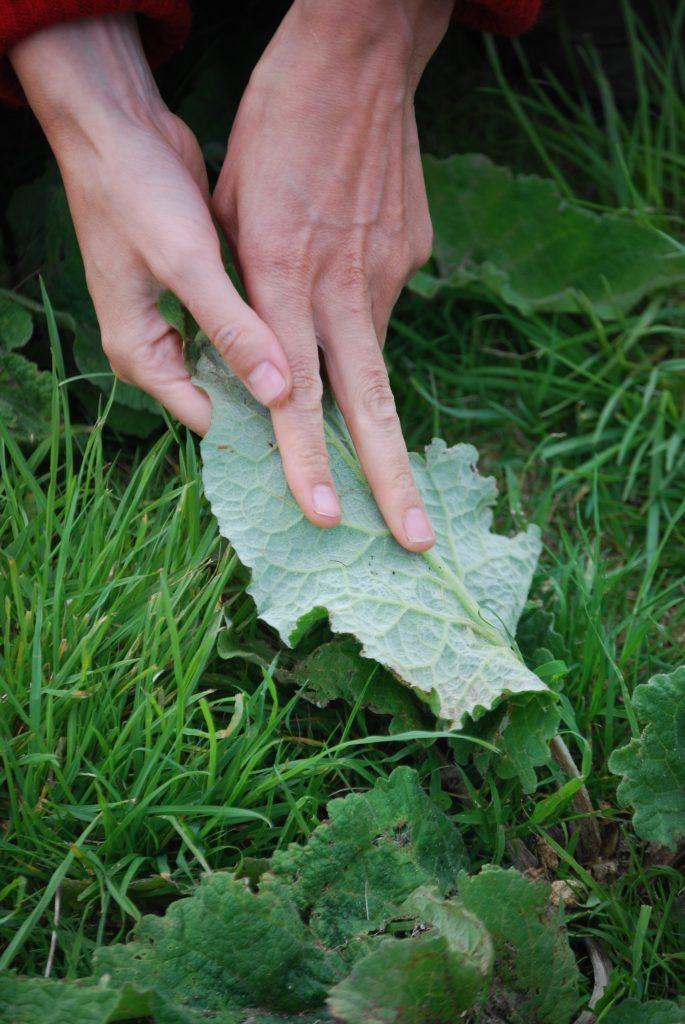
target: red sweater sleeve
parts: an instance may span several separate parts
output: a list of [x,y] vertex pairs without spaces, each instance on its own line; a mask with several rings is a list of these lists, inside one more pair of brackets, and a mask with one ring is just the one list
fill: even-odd
[[[22,101],[22,91],[6,56],[11,47],[21,39],[38,30],[60,22],[110,13],[135,13],[140,16],[141,35],[151,64],[158,64],[181,46],[187,34],[190,22],[190,12],[187,0],[0,0],[0,98]],[[488,32],[515,35],[526,31],[535,23],[542,0],[455,0],[454,17],[465,24]]]
[[493,34],[517,35],[527,31],[534,25],[538,17],[542,0],[455,0],[454,17],[465,24]]
[[133,13],[138,14],[142,40],[151,64],[155,66],[181,47],[190,27],[190,10],[187,0],[0,0],[0,98],[17,102],[23,101],[23,93],[6,55],[15,43],[36,31],[58,23],[110,13]]

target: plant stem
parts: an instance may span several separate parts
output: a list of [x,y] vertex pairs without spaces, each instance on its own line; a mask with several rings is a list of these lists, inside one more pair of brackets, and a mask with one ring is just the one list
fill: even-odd
[[[585,815],[579,825],[584,849],[588,858],[593,861],[598,858],[601,848],[601,838],[598,826],[594,817],[595,811],[587,789],[584,782],[572,799],[572,806],[576,811]],[[575,762],[564,740],[558,735],[550,742],[550,751],[553,758],[570,778],[581,779],[582,775]]]

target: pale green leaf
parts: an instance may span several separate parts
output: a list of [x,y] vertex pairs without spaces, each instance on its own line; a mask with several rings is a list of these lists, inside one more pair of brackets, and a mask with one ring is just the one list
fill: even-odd
[[27,310],[9,297],[0,295],[0,352],[20,347],[27,343],[31,337],[33,329],[33,318]]
[[437,439],[426,449],[426,457],[412,456],[414,476],[437,531],[437,546],[422,556],[405,551],[389,534],[362,474],[339,413],[329,408],[325,421],[332,474],[343,502],[343,523],[333,531],[321,530],[307,521],[288,491],[268,412],[256,403],[209,348],[200,363],[196,382],[208,392],[213,406],[212,425],[202,444],[204,486],[223,533],[252,572],[251,592],[262,618],[276,628],[286,643],[293,643],[309,615],[326,608],[333,631],[352,634],[361,641],[363,654],[380,662],[431,700],[434,712],[456,727],[466,714],[478,715],[508,694],[547,689],[512,650],[511,644],[541,546],[535,526],[511,539],[490,532],[496,483],[476,473],[477,451],[467,444],[450,448]]
[[550,888],[546,883],[527,879],[513,869],[485,868],[476,876],[460,875],[458,889],[463,905],[483,922],[493,941],[495,953],[494,979],[488,998],[488,1005],[510,1024],[569,1024],[579,1004],[579,974],[559,910],[550,905]]
[[[272,878],[285,886],[317,938],[329,947],[340,947],[384,926],[397,915],[402,916],[401,905],[418,888],[431,884],[442,894],[453,886],[458,873],[468,863],[461,835],[443,813],[437,809],[420,786],[416,772],[401,766],[387,779],[379,779],[372,790],[330,801],[328,805],[328,820],[314,831],[304,846],[293,845],[274,854],[271,866]],[[353,956],[356,950],[353,944],[349,951]]]
[[631,701],[639,721],[646,727],[640,737],[632,739],[628,745],[613,752],[609,760],[609,768],[614,773],[624,776],[617,789],[620,805],[634,807],[633,821],[636,833],[642,838],[675,849],[677,840],[685,836],[685,665],[668,674],[656,675],[648,683],[636,687]]
[[434,253],[437,275],[425,268],[411,280],[410,288],[428,297],[445,287],[480,294],[491,293],[526,314],[536,311],[577,312],[590,305],[597,316],[615,319],[656,288],[685,282],[685,252],[672,239],[637,221],[615,213],[597,214],[561,198],[553,181],[529,175],[514,175],[508,168],[497,166],[483,155],[456,155],[441,161],[428,156],[423,163],[435,235]]

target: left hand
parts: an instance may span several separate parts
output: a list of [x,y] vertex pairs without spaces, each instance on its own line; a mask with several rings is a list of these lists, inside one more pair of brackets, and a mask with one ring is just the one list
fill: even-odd
[[324,438],[318,347],[323,350],[328,376],[380,510],[396,539],[409,550],[424,551],[434,543],[434,534],[414,481],[381,350],[392,308],[404,283],[430,257],[432,236],[412,100],[420,74],[447,27],[453,0],[349,0],[343,5],[324,0],[295,0],[251,77],[232,129],[227,154],[213,199],[214,208],[232,246],[253,309],[274,332],[288,359],[292,376],[292,398],[271,412],[289,487],[308,518],[319,526],[333,526],[340,521],[340,506],[331,477]]

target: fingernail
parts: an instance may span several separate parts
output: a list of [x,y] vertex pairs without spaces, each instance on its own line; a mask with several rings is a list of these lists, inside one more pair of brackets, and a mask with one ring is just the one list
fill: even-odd
[[286,388],[286,380],[279,370],[270,362],[264,361],[257,366],[247,378],[247,383],[250,389],[258,400],[266,405],[274,401]]
[[340,508],[337,496],[333,488],[328,485],[319,484],[314,486],[312,493],[314,511],[319,515],[325,516],[331,518],[337,518],[340,514]]
[[412,507],[406,513],[404,519],[404,527],[408,540],[412,543],[424,543],[428,541],[434,541],[434,534],[426,513],[419,507]]

